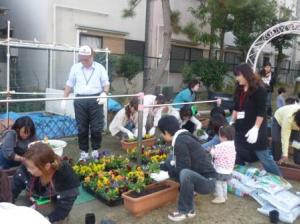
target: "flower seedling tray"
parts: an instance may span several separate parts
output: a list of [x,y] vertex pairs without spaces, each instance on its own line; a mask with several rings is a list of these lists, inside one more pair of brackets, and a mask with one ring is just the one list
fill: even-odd
[[94,196],[94,197],[98,199],[105,204],[110,207],[117,206],[123,204],[123,199],[124,198],[120,197],[114,200],[108,200],[100,194],[98,194],[94,191],[88,187],[84,185],[82,185],[83,189],[87,192]]

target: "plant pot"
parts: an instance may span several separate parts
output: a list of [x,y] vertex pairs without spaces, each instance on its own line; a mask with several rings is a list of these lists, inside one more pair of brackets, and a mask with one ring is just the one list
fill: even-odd
[[293,159],[295,163],[296,164],[300,164],[300,150],[294,149],[293,155]]
[[279,167],[281,171],[284,178],[292,180],[300,181],[300,165],[293,164],[289,163],[286,163],[279,165]]
[[[121,143],[122,149],[127,150],[127,149],[131,149],[137,147],[138,142],[136,141],[129,142],[124,140],[121,140]],[[153,137],[153,138],[146,139],[142,140],[142,145],[145,147],[151,147],[155,144],[156,138]]]
[[119,205],[123,204],[123,198],[121,198],[121,197],[114,200],[108,200],[104,197],[102,195],[98,194],[88,187],[83,185],[82,184],[82,188],[87,192],[94,196],[94,197],[98,199],[102,202],[108,206],[110,206],[110,207]]
[[149,191],[149,194],[144,195],[139,197],[135,197],[134,191],[129,191],[122,194],[124,200],[124,204],[125,208],[131,212],[134,216],[140,216],[156,208],[162,207],[164,205],[176,201],[178,193],[179,183],[169,180],[164,181],[153,184],[147,186],[144,191]]

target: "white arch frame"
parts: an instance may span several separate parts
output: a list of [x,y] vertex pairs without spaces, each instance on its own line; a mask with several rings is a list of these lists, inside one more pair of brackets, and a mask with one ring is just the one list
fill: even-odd
[[298,21],[288,21],[280,23],[270,28],[265,31],[254,41],[249,50],[247,54],[246,61],[246,63],[250,64],[255,72],[256,68],[256,67],[259,56],[264,47],[273,39],[279,36],[287,34],[300,34],[300,20],[296,20]]

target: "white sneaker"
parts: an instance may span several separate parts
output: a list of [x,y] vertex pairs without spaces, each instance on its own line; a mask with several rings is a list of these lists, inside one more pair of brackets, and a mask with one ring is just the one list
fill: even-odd
[[197,214],[193,211],[195,210],[190,211],[190,212],[185,214],[178,211],[173,212],[168,215],[168,218],[173,221],[177,222],[178,221],[182,221],[186,219],[187,218],[192,218]]
[[84,151],[80,151],[80,156],[79,161],[86,161],[89,157],[88,153]]
[[227,200],[223,197],[217,197],[211,201],[213,202],[211,203],[218,204],[225,203],[226,201]]
[[91,155],[92,159],[97,160],[99,158],[99,154],[98,150],[92,150]]

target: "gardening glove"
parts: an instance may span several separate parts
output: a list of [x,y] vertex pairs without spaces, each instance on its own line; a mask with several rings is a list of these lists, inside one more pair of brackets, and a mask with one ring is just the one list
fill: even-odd
[[66,105],[67,101],[66,100],[62,100],[60,103],[60,107],[63,112],[65,113],[66,109]]
[[106,92],[102,92],[99,96],[99,98],[97,100],[99,105],[104,104],[106,104],[107,100],[107,96]]
[[216,102],[218,107],[220,107],[222,103],[222,99],[221,98],[217,98],[217,102]]
[[129,139],[134,139],[134,134],[130,131],[129,130],[125,133],[127,134]]
[[158,182],[161,181],[165,180],[170,178],[168,172],[166,171],[160,170],[159,173],[151,173],[150,176],[151,178]]
[[149,131],[149,135],[154,136],[155,134],[155,129],[156,131],[155,127],[152,127]]
[[192,116],[190,120],[190,121],[196,125],[196,130],[198,130],[202,128],[202,124],[198,119],[193,116]]
[[134,136],[132,132],[128,129],[124,127],[120,127],[120,131],[121,131],[126,134],[127,134],[128,138],[130,139],[134,139]]
[[246,133],[245,137],[247,138],[247,142],[251,144],[253,144],[257,142],[259,128],[255,126],[254,126]]
[[[138,128],[136,128],[134,132],[134,137],[136,137],[137,139],[138,135]],[[145,127],[144,128],[143,126],[142,133],[143,138],[146,134],[146,130]]]
[[[199,140],[207,140],[209,136],[208,135],[204,130],[203,133],[203,134],[199,136]],[[197,131],[198,131],[198,130],[197,129]]]

